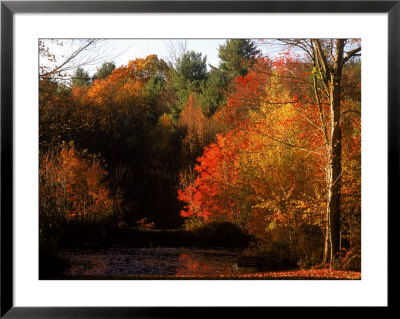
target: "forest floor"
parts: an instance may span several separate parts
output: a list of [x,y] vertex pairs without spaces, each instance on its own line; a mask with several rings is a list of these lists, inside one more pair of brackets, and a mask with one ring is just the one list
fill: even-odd
[[58,279],[89,280],[169,280],[194,279],[213,280],[217,279],[222,280],[287,280],[361,280],[361,272],[323,269],[310,269],[308,270],[299,270],[275,272],[263,272],[244,274],[211,275],[150,275],[124,275],[88,276],[84,275],[78,276],[68,276]]

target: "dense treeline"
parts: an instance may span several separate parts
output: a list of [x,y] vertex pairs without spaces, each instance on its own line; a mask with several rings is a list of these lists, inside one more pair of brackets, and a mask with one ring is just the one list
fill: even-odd
[[[220,66],[207,68],[207,58],[198,52],[186,51],[169,64],[153,54],[118,67],[112,62],[104,63],[91,78],[82,66],[76,69],[70,81],[63,81],[47,68],[40,78],[40,228],[46,240],[58,233],[69,223],[88,223],[113,225],[121,229],[179,228],[198,229],[201,225],[230,222],[257,241],[253,251],[273,252],[281,259],[307,266],[328,262],[332,265],[359,263],[360,250],[361,188],[361,107],[360,86],[361,80],[360,47],[358,41],[334,40],[304,40],[282,41],[287,50],[271,58],[262,55],[255,42],[247,39],[233,39],[219,47]],[[40,48],[43,57],[54,59],[43,42]]]

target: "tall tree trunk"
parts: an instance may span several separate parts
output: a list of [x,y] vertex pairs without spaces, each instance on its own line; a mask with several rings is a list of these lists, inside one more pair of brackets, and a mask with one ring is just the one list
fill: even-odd
[[[327,201],[326,214],[327,230],[325,242],[323,262],[324,264],[329,256],[329,262],[332,264],[337,255],[340,250],[340,207],[342,168],[341,167],[341,151],[342,147],[341,140],[340,115],[340,89],[341,75],[344,62],[344,50],[345,40],[338,38],[335,42],[335,51],[333,61],[329,62],[322,48],[320,40],[313,40],[314,46],[313,51],[315,55],[315,65],[317,65],[322,75],[322,80],[325,86],[330,102],[330,112],[329,135],[325,134],[327,146],[326,181],[327,183]],[[331,54],[333,58],[333,48]]]
[[331,144],[330,146],[331,152],[329,160],[328,191],[328,203],[329,217],[328,221],[330,232],[330,262],[332,263],[340,249],[340,211],[341,189],[342,172],[341,161],[342,140],[341,136],[340,119],[340,74],[338,79],[334,79],[332,84],[331,107]]
[[[325,216],[325,234],[324,251],[322,263],[324,264],[329,261],[332,267],[340,249],[340,240],[341,236],[340,227],[341,214],[340,210],[341,196],[342,172],[341,162],[342,146],[342,136],[340,124],[340,87],[343,66],[361,51],[361,45],[353,48],[349,51],[345,51],[346,39],[326,40],[315,39],[311,39],[308,46],[302,41],[297,40],[286,42],[296,45],[307,52],[313,60],[314,66],[313,72],[314,76],[314,89],[316,101],[319,108],[326,149],[326,186],[327,198]],[[322,109],[319,94],[317,79],[319,79],[323,85],[324,92],[329,98],[330,109],[329,110],[329,120],[325,121],[324,112]]]
[[330,91],[331,134],[331,139],[329,165],[330,175],[328,178],[330,179],[328,197],[330,236],[331,252],[330,256],[331,268],[333,261],[337,258],[337,254],[340,250],[340,208],[341,192],[342,170],[341,164],[342,138],[340,123],[340,86],[343,63],[344,47],[345,41],[341,39],[336,39],[336,51],[333,68],[330,73],[329,85]]

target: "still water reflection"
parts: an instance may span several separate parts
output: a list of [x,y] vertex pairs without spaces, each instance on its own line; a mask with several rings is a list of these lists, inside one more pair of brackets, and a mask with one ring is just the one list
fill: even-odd
[[71,267],[66,273],[71,276],[88,275],[175,275],[179,276],[184,275],[218,275],[223,274],[227,275],[235,273],[252,272],[255,269],[242,269],[237,266],[237,258],[240,250],[235,249],[213,248],[169,248],[111,248],[94,250],[82,249],[67,249],[62,256],[70,261]]

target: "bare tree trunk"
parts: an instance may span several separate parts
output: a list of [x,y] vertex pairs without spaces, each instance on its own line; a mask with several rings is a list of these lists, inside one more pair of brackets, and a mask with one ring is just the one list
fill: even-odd
[[325,227],[324,236],[324,249],[323,256],[322,260],[321,265],[325,265],[328,261],[329,250],[330,246],[330,236],[329,217],[329,213],[328,204],[327,202],[326,209],[326,218],[325,223],[326,223]]
[[[326,262],[329,254],[329,260],[332,268],[332,263],[340,250],[340,209],[342,172],[341,161],[342,138],[340,124],[340,86],[342,69],[344,64],[344,50],[345,40],[341,39],[337,39],[335,45],[335,55],[330,66],[328,62],[319,40],[313,40],[315,46],[316,62],[322,74],[322,79],[328,92],[330,103],[330,131],[327,148],[328,150],[326,171],[327,191],[327,224],[328,231],[326,235],[324,257],[323,261]],[[327,245],[327,238],[329,245]]]
[[332,87],[331,102],[331,152],[329,162],[329,180],[328,201],[329,217],[330,239],[331,249],[330,260],[331,264],[340,250],[340,211],[341,189],[342,174],[341,159],[342,139],[339,119],[340,119],[340,70],[336,70],[338,74],[333,75],[331,86]]
[[[342,136],[340,124],[340,86],[343,66],[361,51],[361,45],[345,52],[346,39],[332,39],[328,42],[328,46],[324,45],[324,41],[319,39],[311,39],[308,46],[303,40],[286,41],[285,43],[291,44],[299,47],[307,52],[313,60],[314,66],[313,72],[314,76],[313,81],[315,98],[318,105],[325,142],[326,150],[326,191],[327,197],[325,221],[325,233],[324,252],[322,262],[324,264],[329,261],[332,268],[334,259],[335,260],[340,249],[341,232],[340,227],[341,214],[340,210],[342,175],[341,159],[342,153]],[[317,79],[320,79],[325,93],[329,100],[330,107],[329,112],[329,120],[325,121],[324,113],[322,109],[318,90]]]

